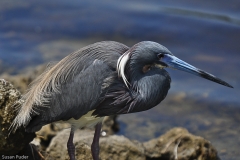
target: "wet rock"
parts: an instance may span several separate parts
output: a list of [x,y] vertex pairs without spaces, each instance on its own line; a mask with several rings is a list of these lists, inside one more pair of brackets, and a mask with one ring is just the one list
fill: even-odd
[[145,160],[146,158],[144,154],[144,148],[135,141],[130,140],[123,136],[114,135],[107,137],[102,137],[104,138],[100,139],[100,158],[103,160]]
[[63,125],[60,125],[60,127],[57,127],[53,124],[49,124],[44,126],[43,126],[40,131],[36,132],[36,136],[37,135],[35,139],[30,143],[32,143],[37,147],[39,151],[45,151],[47,147],[48,147],[51,141],[51,140],[59,131],[63,129]]
[[[70,131],[70,129],[65,129],[58,133],[52,140],[49,146],[46,151],[47,151],[46,155],[45,156],[47,160],[56,160],[54,159],[62,160],[69,159],[68,153],[67,150],[67,143]],[[74,143],[76,150],[76,158],[79,159],[90,159],[91,157],[91,152],[90,148],[92,137],[93,139],[93,133],[95,133],[91,130],[78,130],[75,132],[74,139]]]
[[12,106],[16,103],[22,104],[21,103],[21,101],[17,101],[20,99],[21,95],[19,91],[13,87],[13,85],[6,81],[2,79],[0,81],[0,143],[0,155],[14,155],[25,149],[35,136],[35,133],[25,133],[25,129],[23,127],[17,130],[16,133],[9,134],[9,128],[12,122],[16,115],[16,109]]
[[[201,137],[195,136],[189,133],[186,129],[179,128],[175,128],[158,138],[142,143],[137,141],[133,141],[123,136],[113,135],[108,136],[100,138],[100,158],[103,160],[129,160],[133,159],[140,160],[153,160],[157,159],[166,160],[187,160],[191,159],[202,160],[219,160],[217,152],[211,144],[210,142]],[[56,159],[65,160],[69,158],[67,151],[67,142],[70,130],[64,130],[57,134],[53,139],[50,145],[47,150],[47,160]],[[76,149],[75,154],[77,159],[91,159],[91,145],[93,137],[94,132],[91,130],[79,130],[75,132],[74,142]]]
[[[130,159],[128,160],[134,159],[139,160],[143,160],[145,159],[144,152],[143,148],[140,148],[132,141],[123,136],[111,135],[113,136],[101,137],[100,142],[100,156],[102,160],[123,160]],[[70,130],[71,129],[66,129],[57,134],[57,136],[53,138],[51,143],[49,147],[47,148],[47,152],[46,159],[49,160],[55,159],[64,160],[69,159],[69,157],[67,151],[67,141],[69,136]],[[77,160],[78,159],[92,159],[91,152],[91,145],[93,137],[94,131],[85,129],[87,130],[78,130],[75,132],[74,139],[74,143],[76,150],[75,155]]]
[[186,129],[180,128],[174,128],[169,131],[163,135],[156,139],[153,139],[147,142],[143,143],[145,150],[146,157],[148,157],[148,159],[156,159],[177,160],[175,159],[182,160],[187,160],[191,159],[200,160],[219,160],[219,158],[215,149],[211,144],[210,142],[201,137],[190,134]]
[[35,145],[30,143],[31,144],[27,145],[27,147],[16,155],[15,154],[16,159],[22,159],[37,160],[44,160],[44,158],[41,153],[40,153]]
[[[70,128],[70,124],[66,123],[53,123],[51,124],[50,124],[43,126],[41,130],[37,132],[36,133],[37,136],[32,143],[35,144],[40,151],[45,152],[46,149],[49,145],[52,139],[52,138],[56,136],[58,132],[68,128]],[[105,136],[112,135],[117,132],[119,128],[118,128],[119,126],[116,120],[116,117],[118,116],[110,116],[104,118],[102,128],[102,135]],[[93,127],[92,129],[87,129],[94,131]]]

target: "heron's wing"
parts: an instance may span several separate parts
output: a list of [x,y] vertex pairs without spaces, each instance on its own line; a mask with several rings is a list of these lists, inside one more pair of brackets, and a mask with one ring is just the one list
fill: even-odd
[[[106,75],[101,72],[105,73],[104,68],[109,67],[114,71],[116,71],[117,61],[120,55],[127,51],[128,47],[120,43],[111,41],[104,41],[102,42],[94,43],[68,55],[55,65],[48,69],[31,84],[29,90],[22,97],[23,104],[19,108],[18,113],[12,124],[12,128],[16,129],[20,126],[24,125],[25,126],[35,124],[39,121],[40,125],[55,121],[67,119],[72,116],[77,117],[82,115],[78,112],[85,112],[84,107],[89,107],[90,104],[86,103],[85,98],[81,97],[87,97],[90,91],[95,92],[94,85],[89,84],[96,81],[96,76],[99,75],[100,79]],[[72,115],[68,113],[73,113],[73,108],[78,104],[81,111],[75,110],[76,114]],[[77,103],[83,100],[82,103],[77,104]],[[87,93],[86,92],[87,87],[89,89]],[[76,89],[79,91],[70,91]],[[86,105],[83,107],[80,105]],[[87,109],[91,109],[91,107]]]
[[100,96],[103,89],[101,89],[104,79],[105,79],[114,72],[110,67],[101,60],[95,59],[93,63],[86,68],[81,71],[78,75],[75,75],[73,80],[67,83],[61,85],[59,93],[52,94],[49,103],[49,107],[43,107],[39,106],[37,111],[39,114],[32,118],[31,122],[27,126],[27,131],[34,131],[40,129],[44,125],[53,122],[61,120],[67,120],[71,118],[77,119],[88,112],[94,109],[101,100]]

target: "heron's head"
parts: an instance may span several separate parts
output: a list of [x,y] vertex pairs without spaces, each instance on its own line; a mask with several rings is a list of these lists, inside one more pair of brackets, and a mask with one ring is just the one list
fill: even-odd
[[[125,65],[119,63],[124,62],[126,64],[128,60],[132,62],[132,65],[136,65],[136,63],[137,63],[143,66],[151,66],[153,65],[161,69],[166,68],[166,67],[183,71],[196,75],[209,80],[220,84],[228,87],[233,88],[233,87],[224,81],[211,74],[204,71],[195,67],[180,59],[173,55],[167,48],[162,45],[155,42],[148,41],[144,41],[135,45],[131,48],[130,48],[128,52],[124,53],[124,54],[120,60],[119,58],[118,66]],[[118,71],[121,71],[120,67]]]

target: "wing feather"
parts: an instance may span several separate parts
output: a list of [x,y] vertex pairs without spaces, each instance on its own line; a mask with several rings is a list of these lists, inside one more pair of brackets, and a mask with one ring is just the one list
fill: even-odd
[[[103,41],[85,47],[69,55],[53,66],[36,79],[32,84],[28,92],[23,97],[21,100],[25,101],[19,109],[18,114],[12,124],[13,131],[21,125],[28,125],[29,122],[39,117],[43,119],[39,126],[44,123],[51,122],[62,119],[66,120],[70,117],[80,117],[85,111],[84,107],[88,107],[94,104],[88,104],[84,99],[93,99],[93,97],[87,98],[91,93],[95,91],[94,88],[102,82],[95,76],[98,75],[103,78],[108,71],[116,71],[117,59],[128,50],[128,47],[120,43],[112,41]],[[77,106],[79,110],[76,110]],[[76,95],[69,95],[74,94]]]

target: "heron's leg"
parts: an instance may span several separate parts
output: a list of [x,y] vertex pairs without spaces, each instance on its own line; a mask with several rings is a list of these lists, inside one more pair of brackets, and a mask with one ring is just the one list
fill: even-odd
[[68,152],[70,159],[71,160],[75,160],[75,147],[73,143],[74,134],[74,130],[72,126],[71,129],[69,137],[67,144]]
[[101,122],[99,123],[95,126],[95,131],[93,141],[91,146],[92,156],[94,160],[99,160],[99,141],[101,130],[102,124]]

